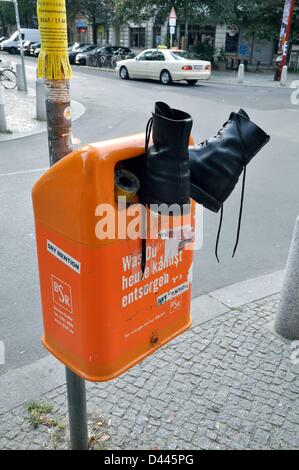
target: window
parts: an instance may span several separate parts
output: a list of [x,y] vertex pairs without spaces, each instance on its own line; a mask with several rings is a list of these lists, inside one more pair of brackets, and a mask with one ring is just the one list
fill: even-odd
[[195,55],[190,53],[187,51],[177,51],[173,52],[174,51],[170,52],[171,56],[176,60],[181,60],[194,59],[195,57]]
[[165,61],[165,58],[162,52],[158,51],[154,51],[152,55],[152,60],[159,61]]
[[237,53],[238,49],[239,39],[239,33],[235,33],[234,35],[227,33],[226,36],[225,48],[225,52],[230,53]]
[[148,61],[153,60],[153,51],[146,51],[142,53],[138,56],[138,60],[144,61]]
[[159,26],[154,26],[153,31],[153,47],[157,47],[157,46],[162,44],[161,27]]
[[145,46],[145,28],[130,28],[130,45],[131,47],[135,47],[144,48]]

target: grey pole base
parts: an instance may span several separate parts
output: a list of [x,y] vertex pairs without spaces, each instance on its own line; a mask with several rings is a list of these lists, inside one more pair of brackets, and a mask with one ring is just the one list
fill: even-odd
[[16,66],[16,70],[17,86],[18,91],[24,92],[28,90],[26,90],[26,85],[23,68],[21,64],[17,64]]
[[291,340],[299,340],[299,217],[297,217],[292,241],[289,254],[287,265],[285,278],[278,311],[274,326],[275,331],[284,338]]
[[73,450],[88,450],[88,433],[87,414],[86,395],[85,380],[81,378],[69,369],[67,367],[66,370],[67,392],[70,430],[71,448]]
[[47,121],[46,103],[45,90],[44,81],[41,79],[37,78],[36,83],[36,119],[40,121]]
[[243,84],[244,82],[245,71],[245,67],[244,64],[240,64],[239,67],[238,72],[238,76],[237,81],[239,84]]
[[0,132],[5,133],[6,133],[8,129],[7,127],[7,123],[5,109],[5,102],[3,89],[1,85],[0,86]]

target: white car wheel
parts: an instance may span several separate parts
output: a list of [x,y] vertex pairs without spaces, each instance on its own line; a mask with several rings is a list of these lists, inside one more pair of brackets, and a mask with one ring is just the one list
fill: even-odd
[[129,74],[127,68],[124,66],[123,65],[120,69],[120,72],[119,73],[121,78],[125,80],[128,79],[129,79]]
[[167,70],[163,70],[161,73],[160,78],[160,82],[164,85],[168,85],[172,83],[172,78],[170,74]]

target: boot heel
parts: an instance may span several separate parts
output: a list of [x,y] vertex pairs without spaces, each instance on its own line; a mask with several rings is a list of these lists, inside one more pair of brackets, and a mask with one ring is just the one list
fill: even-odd
[[203,190],[191,183],[190,184],[191,194],[191,198],[208,209],[212,211],[218,213],[221,208],[221,204]]

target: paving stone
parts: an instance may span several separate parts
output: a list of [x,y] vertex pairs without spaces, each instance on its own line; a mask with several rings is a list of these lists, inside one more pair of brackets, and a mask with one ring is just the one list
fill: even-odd
[[[247,305],[190,330],[117,380],[106,384],[88,384],[87,391],[90,426],[93,416],[99,417],[98,421],[105,420],[104,431],[111,437],[105,444],[106,449],[299,449],[299,414],[297,410],[297,401],[299,385],[299,368],[292,365],[290,360],[291,348],[273,334],[271,327],[276,312],[279,296],[275,295]],[[22,405],[0,416],[0,449],[35,449],[70,448],[66,431],[62,433],[61,441],[54,443],[52,432],[45,425],[34,430],[28,423],[26,406]],[[55,411],[53,417],[58,418],[67,426],[67,415],[64,385],[40,397],[43,401],[52,403]]]

